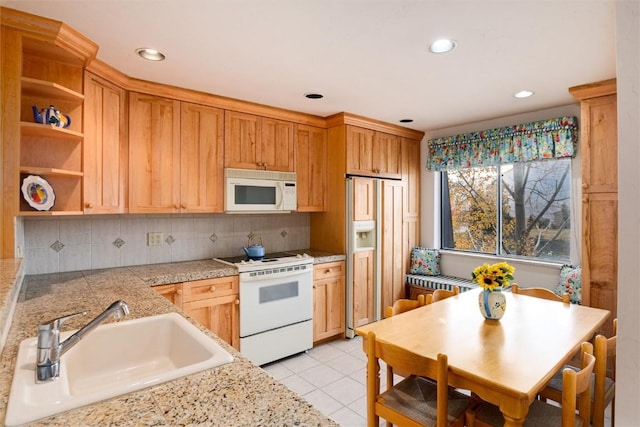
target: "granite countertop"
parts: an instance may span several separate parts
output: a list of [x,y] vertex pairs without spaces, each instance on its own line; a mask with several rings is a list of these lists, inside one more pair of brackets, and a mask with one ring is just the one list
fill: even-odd
[[331,262],[342,261],[346,260],[346,255],[342,254],[336,254],[328,252],[311,249],[302,249],[298,250],[285,251],[294,254],[301,254],[305,253],[314,258],[314,264],[318,264]]
[[[193,320],[192,322],[232,354],[235,360],[231,363],[132,393],[56,415],[32,424],[36,426],[69,425],[102,426],[153,425],[191,425],[196,424],[234,426],[338,426],[334,422],[209,331]],[[237,269],[213,260],[199,261],[118,268],[114,269],[27,276],[19,294],[12,325],[0,358],[0,420],[4,420],[10,387],[19,343],[25,339],[36,335],[37,323],[83,309],[87,311],[87,317],[70,319],[65,325],[66,330],[79,328],[102,311],[113,301],[121,299],[127,302],[131,311],[127,318],[131,319],[170,312],[184,313],[152,289],[156,285],[237,274]]]

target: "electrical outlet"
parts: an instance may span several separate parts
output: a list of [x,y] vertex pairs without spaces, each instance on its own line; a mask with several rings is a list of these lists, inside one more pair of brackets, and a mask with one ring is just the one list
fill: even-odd
[[147,246],[161,246],[162,244],[163,237],[163,233],[159,232],[151,232],[147,233]]

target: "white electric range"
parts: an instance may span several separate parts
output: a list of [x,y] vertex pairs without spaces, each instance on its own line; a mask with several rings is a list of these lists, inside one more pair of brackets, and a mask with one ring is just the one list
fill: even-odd
[[221,262],[233,265],[238,269],[239,275],[240,305],[240,352],[256,364],[261,365],[310,349],[313,345],[313,258],[306,254],[294,254],[284,252],[269,254],[259,260],[249,260],[246,256],[216,259]]

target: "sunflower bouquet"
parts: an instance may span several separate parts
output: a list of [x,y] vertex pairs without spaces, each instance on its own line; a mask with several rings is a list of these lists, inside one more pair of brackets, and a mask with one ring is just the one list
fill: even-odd
[[491,291],[504,289],[509,286],[510,282],[514,279],[513,275],[515,268],[504,261],[490,265],[486,263],[475,268],[472,273],[472,281],[478,284],[482,289]]

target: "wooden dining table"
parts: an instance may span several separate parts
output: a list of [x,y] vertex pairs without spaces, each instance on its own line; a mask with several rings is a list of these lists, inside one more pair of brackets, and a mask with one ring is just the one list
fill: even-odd
[[601,309],[553,301],[506,292],[506,311],[501,320],[486,320],[479,311],[478,300],[479,288],[434,303],[357,328],[354,332],[363,337],[363,350],[368,332],[373,331],[378,339],[389,342],[415,353],[436,360],[438,352],[447,354],[450,368],[449,384],[456,388],[470,390],[484,400],[498,405],[505,419],[505,426],[521,426],[536,395],[563,365],[567,363],[579,349],[582,342],[591,340],[610,315],[609,311]]

